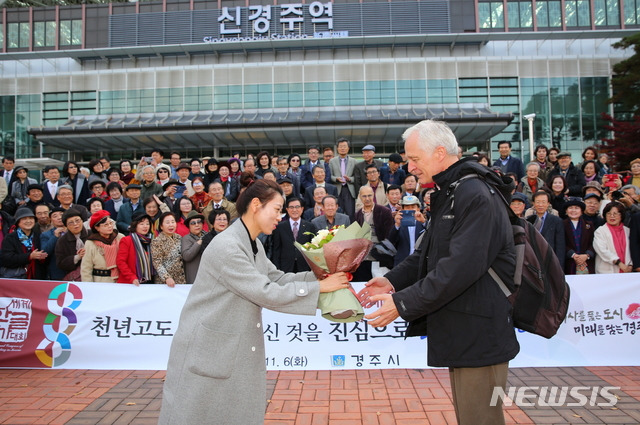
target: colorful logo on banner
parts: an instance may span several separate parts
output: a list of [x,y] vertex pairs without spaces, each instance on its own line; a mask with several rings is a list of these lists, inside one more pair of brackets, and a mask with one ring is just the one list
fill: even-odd
[[39,360],[47,367],[56,367],[62,365],[69,359],[71,352],[71,347],[69,336],[73,331],[77,324],[77,318],[74,311],[80,304],[82,300],[82,293],[76,285],[70,283],[57,285],[49,295],[47,304],[49,311],[44,321],[43,330],[45,338],[40,342],[35,353]]
[[9,296],[0,297],[0,367],[58,367],[65,363],[71,355],[71,342],[69,337],[78,324],[75,311],[82,302],[82,292],[79,287],[71,283],[32,281],[27,282],[1,279],[0,292]]

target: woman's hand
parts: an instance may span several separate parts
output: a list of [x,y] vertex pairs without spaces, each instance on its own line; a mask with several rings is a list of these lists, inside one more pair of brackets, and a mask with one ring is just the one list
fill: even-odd
[[341,289],[345,289],[349,287],[349,282],[345,273],[343,272],[339,272],[328,276],[326,279],[319,281],[320,287],[320,293],[324,293],[331,292]]
[[625,263],[621,262],[618,265],[618,266],[623,273],[628,273],[632,271],[633,270],[631,265],[623,264]]
[[136,286],[140,286],[140,284],[139,279],[134,279],[132,283],[133,284]]
[[175,282],[173,278],[167,278],[165,282],[166,283],[168,287],[175,287]]

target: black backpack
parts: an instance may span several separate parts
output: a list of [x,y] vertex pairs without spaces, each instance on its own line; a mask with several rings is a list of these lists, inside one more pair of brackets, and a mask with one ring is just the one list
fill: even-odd
[[542,235],[534,227],[531,223],[515,215],[502,193],[476,174],[470,174],[452,183],[448,190],[450,200],[453,207],[455,189],[465,180],[471,178],[479,178],[486,183],[492,193],[497,193],[505,205],[510,218],[516,252],[516,265],[513,280],[516,289],[512,292],[509,288],[493,269],[489,268],[488,272],[496,282],[513,306],[513,323],[518,328],[548,338],[554,336],[565,318],[568,310],[570,289],[566,281],[563,269],[556,255]]

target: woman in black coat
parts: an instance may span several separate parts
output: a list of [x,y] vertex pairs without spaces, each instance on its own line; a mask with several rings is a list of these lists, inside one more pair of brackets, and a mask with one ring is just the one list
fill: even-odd
[[34,229],[36,221],[34,213],[28,208],[19,208],[15,215],[16,225],[15,231],[9,234],[3,239],[0,260],[2,277],[24,279],[46,279],[46,272],[45,261],[47,257],[47,253],[41,250],[40,241],[40,235],[39,231]]

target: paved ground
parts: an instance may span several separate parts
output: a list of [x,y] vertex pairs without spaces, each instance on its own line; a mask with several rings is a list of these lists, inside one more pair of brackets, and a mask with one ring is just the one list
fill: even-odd
[[[448,372],[442,369],[418,370],[375,370],[286,372],[268,372],[269,405],[265,416],[265,425],[280,425],[369,425],[456,424],[451,399]],[[36,370],[0,370],[0,424],[155,424],[159,413],[164,371]],[[570,407],[565,403],[559,407],[540,406],[506,408],[507,424],[640,424],[640,367],[597,367],[593,368],[533,368],[511,369],[508,386],[555,386],[621,387],[613,392],[617,397],[616,407],[602,407],[596,405],[607,401],[601,397],[593,398],[594,406]],[[591,400],[590,390],[582,390],[584,395]]]

